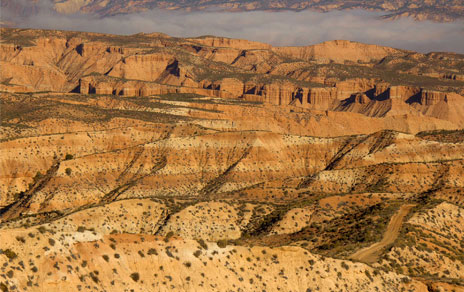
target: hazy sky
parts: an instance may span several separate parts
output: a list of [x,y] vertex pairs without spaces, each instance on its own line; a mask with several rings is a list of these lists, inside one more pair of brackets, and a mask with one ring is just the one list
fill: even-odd
[[[303,45],[313,44],[334,39],[344,39],[424,52],[435,51],[451,51],[464,53],[464,22],[444,23],[436,23],[428,21],[417,22],[410,19],[402,19],[393,21],[380,19],[381,14],[362,11],[335,11],[327,13],[320,13],[311,11],[293,12],[289,11],[283,12],[238,12],[234,13],[220,12],[170,12],[157,10],[141,13],[101,18],[91,15],[59,15],[52,12],[48,5],[44,5],[38,14],[24,19],[10,18],[21,27],[57,29],[100,32],[119,34],[131,34],[141,32],[160,32],[179,37],[189,36],[214,35],[260,41],[280,46]],[[2,18],[7,18],[8,12],[2,11]]]

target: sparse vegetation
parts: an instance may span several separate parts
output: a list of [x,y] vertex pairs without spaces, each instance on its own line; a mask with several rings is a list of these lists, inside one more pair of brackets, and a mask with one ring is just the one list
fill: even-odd
[[[396,130],[439,129],[461,123],[460,115],[446,115],[460,111],[452,93],[462,92],[463,56],[445,53],[418,54],[397,51],[378,60],[350,61],[306,59],[306,55],[265,48],[249,49],[246,41],[228,47],[231,40],[181,39],[155,35],[114,36],[63,32],[44,32],[39,41],[33,30],[16,30],[19,42],[33,46],[38,42],[65,47],[65,51],[55,47],[59,61],[48,59],[47,64],[66,76],[62,89],[77,86],[72,93],[2,93],[0,100],[4,157],[0,190],[0,260],[0,289],[8,291],[48,289],[50,284],[79,291],[110,289],[115,291],[132,289],[173,291],[182,290],[232,290],[236,291],[331,290],[399,291],[416,289],[418,281],[430,283],[429,291],[439,282],[463,287],[464,256],[462,195],[464,171],[462,130],[435,130],[413,134]],[[380,249],[372,262],[354,257],[354,253],[380,243],[394,215],[405,205],[415,205],[399,224],[399,236]],[[144,70],[144,80],[129,79],[125,67]],[[31,53],[24,58],[24,47],[6,47],[17,53],[19,61],[37,58]],[[422,94],[431,89],[439,105],[427,105]],[[2,88],[20,87],[12,77],[1,81]],[[7,43],[15,32],[4,28]],[[392,111],[390,91],[398,95]],[[78,92],[88,85],[90,94]],[[141,58],[136,67],[130,58]],[[331,280],[319,286],[321,277]],[[406,89],[391,87],[405,84]]]
[[130,275],[131,279],[135,282],[138,282],[140,278],[140,277],[139,273],[135,272]]

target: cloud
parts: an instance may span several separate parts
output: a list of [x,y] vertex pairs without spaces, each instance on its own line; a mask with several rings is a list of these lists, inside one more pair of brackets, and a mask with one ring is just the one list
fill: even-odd
[[8,19],[21,27],[70,30],[122,34],[132,34],[140,32],[160,32],[179,37],[190,37],[204,35],[214,35],[235,38],[240,38],[263,42],[278,46],[296,46],[314,44],[333,39],[344,39],[422,52],[437,51],[448,51],[464,53],[464,22],[460,21],[449,23],[438,23],[427,21],[418,22],[408,18],[396,20],[383,20],[380,13],[353,10],[349,11],[334,11],[326,13],[321,13],[307,10],[299,12],[288,11],[276,12],[255,11],[251,12],[188,12],[157,10],[153,10],[145,12],[101,18],[95,15],[83,14],[64,15],[53,12],[48,1],[41,0],[37,14],[25,18],[15,17]]

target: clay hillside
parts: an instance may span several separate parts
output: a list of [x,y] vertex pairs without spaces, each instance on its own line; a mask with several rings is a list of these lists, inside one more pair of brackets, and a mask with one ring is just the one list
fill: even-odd
[[464,291],[464,55],[449,53],[420,53],[345,41],[333,41],[306,47],[274,47],[260,43],[209,36],[184,40],[157,33],[122,36],[60,31],[2,29],[0,48],[1,133],[0,154],[0,291]]
[[[324,12],[339,10],[360,10],[381,12],[388,19],[394,19],[402,17],[411,17],[418,21],[427,20],[442,22],[452,21],[464,18],[464,0],[429,0],[425,1],[417,0],[352,0],[348,1],[342,0],[261,0],[254,1],[246,0],[172,0],[168,1],[146,0],[51,0],[51,6],[57,13],[68,14],[77,12],[98,15],[102,17],[116,15],[148,11],[153,9],[193,11],[212,10],[229,11],[233,12],[242,11],[280,11],[285,10],[300,11],[308,9],[315,11]],[[36,0],[2,0],[0,6],[18,15],[29,16],[40,10],[43,4]]]

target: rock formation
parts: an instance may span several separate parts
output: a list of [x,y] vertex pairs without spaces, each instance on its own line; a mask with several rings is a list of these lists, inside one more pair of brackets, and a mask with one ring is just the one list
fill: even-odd
[[[428,116],[450,122],[459,127],[463,126],[462,110],[462,82],[457,78],[443,78],[448,73],[436,73],[436,77],[418,75],[414,68],[396,73],[405,75],[400,81],[390,75],[392,59],[398,62],[416,62],[418,67],[430,61],[429,71],[442,67],[431,65],[440,62],[436,54],[422,55],[394,49],[345,41],[335,41],[307,47],[272,48],[268,45],[249,41],[210,37],[187,39],[174,39],[162,34],[141,34],[119,38],[95,34],[72,35],[66,32],[2,29],[5,40],[0,46],[3,69],[0,74],[3,90],[11,92],[34,92],[41,91],[64,92],[78,92],[86,94],[104,94],[128,96],[146,96],[169,93],[192,93],[214,97],[232,98],[263,102],[284,106],[297,106],[308,110],[356,112],[372,117],[396,116],[406,114],[413,116]],[[448,54],[446,62],[458,66],[460,55]],[[362,103],[357,102],[356,96],[363,96]],[[14,39],[22,39],[23,44],[16,44]],[[139,47],[134,47],[134,41],[139,43]]]
[[[464,215],[464,100],[459,78],[443,78],[451,69],[462,75],[458,54],[419,54],[381,47],[341,41],[300,48],[273,48],[265,44],[214,37],[179,39],[160,34],[120,36],[70,32],[2,29],[0,84],[1,135],[0,146],[0,291],[9,291],[421,291],[460,291],[464,287],[463,231]],[[418,67],[437,74],[425,76]]]

